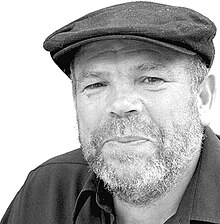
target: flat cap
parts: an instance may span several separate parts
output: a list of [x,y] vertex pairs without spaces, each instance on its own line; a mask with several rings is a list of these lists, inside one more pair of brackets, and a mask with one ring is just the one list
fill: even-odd
[[78,19],[59,29],[46,38],[43,45],[46,50],[50,52],[52,58],[57,65],[70,77],[70,62],[74,59],[74,55],[78,48],[85,44],[100,40],[111,39],[132,39],[145,41],[170,48],[187,54],[197,54],[206,65],[210,68],[214,58],[215,51],[213,43],[213,39],[216,33],[216,28],[213,22],[201,14],[191,9],[167,5],[144,1],[135,1],[116,5],[98,10],[88,14]]

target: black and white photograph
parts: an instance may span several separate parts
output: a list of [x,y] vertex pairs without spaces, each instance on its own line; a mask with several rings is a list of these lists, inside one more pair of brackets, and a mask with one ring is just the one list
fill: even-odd
[[0,180],[0,224],[7,224],[220,224],[220,66],[220,23],[219,2],[215,0],[206,1],[192,0],[159,0],[143,1],[109,0],[79,1],[69,0],[57,1],[47,0],[31,1],[22,0],[0,2],[1,51],[0,82]]

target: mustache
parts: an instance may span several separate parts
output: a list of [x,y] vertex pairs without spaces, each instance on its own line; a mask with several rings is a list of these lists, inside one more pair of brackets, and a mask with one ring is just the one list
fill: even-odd
[[164,140],[164,134],[165,136],[163,129],[159,127],[156,123],[151,120],[140,115],[130,115],[130,116],[119,118],[121,117],[117,117],[111,118],[99,125],[96,129],[91,132],[91,138],[93,146],[97,146],[101,147],[105,141],[109,140],[110,139],[126,137],[133,136],[137,136],[142,138],[146,138],[152,140],[158,144],[163,144]]

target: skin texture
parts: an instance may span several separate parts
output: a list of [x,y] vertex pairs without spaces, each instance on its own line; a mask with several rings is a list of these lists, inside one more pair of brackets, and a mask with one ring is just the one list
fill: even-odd
[[76,106],[79,129],[79,137],[83,150],[84,155],[91,168],[105,183],[108,190],[112,191],[115,198],[115,205],[118,216],[118,223],[162,223],[175,212],[182,195],[194,171],[199,157],[203,130],[202,121],[204,112],[210,107],[212,90],[210,87],[213,82],[209,80],[198,93],[192,93],[190,78],[186,71],[190,56],[139,41],[122,40],[96,42],[82,47],[76,56],[74,64],[76,85]]

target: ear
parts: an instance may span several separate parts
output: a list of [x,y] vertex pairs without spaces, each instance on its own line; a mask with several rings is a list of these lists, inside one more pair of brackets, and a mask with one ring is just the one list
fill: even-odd
[[202,125],[207,126],[210,124],[210,115],[209,113],[213,102],[215,97],[216,87],[215,75],[210,75],[205,78],[200,87],[198,98],[198,108]]

